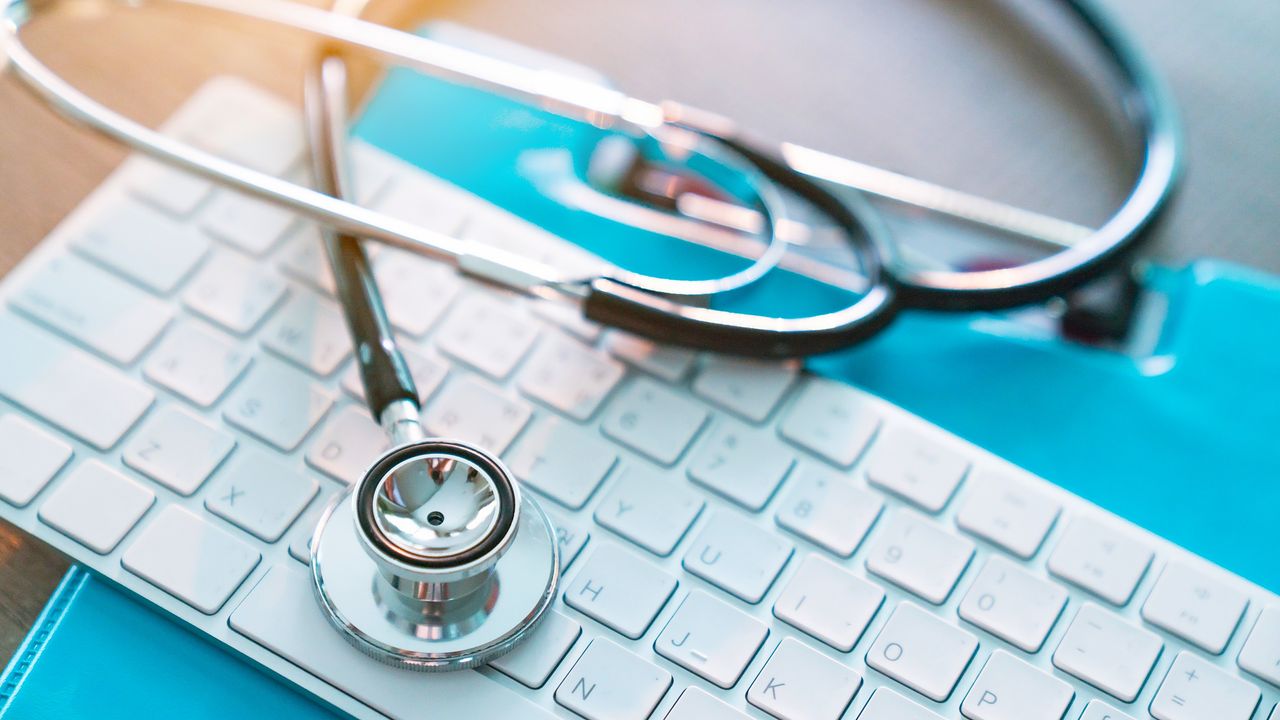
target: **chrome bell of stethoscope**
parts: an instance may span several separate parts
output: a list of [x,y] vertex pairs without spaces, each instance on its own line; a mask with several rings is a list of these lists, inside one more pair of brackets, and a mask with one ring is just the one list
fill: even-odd
[[558,578],[558,549],[552,523],[535,502],[522,496],[519,486],[501,460],[468,443],[422,437],[414,403],[391,408],[393,436],[406,441],[381,456],[352,490],[331,505],[318,524],[312,543],[311,567],[317,596],[331,623],[358,649],[387,664],[437,671],[471,668],[508,652],[530,632],[553,600]]
[[[491,452],[460,440],[427,437],[420,423],[417,391],[388,323],[364,250],[355,237],[325,232],[325,245],[351,334],[370,412],[386,430],[391,446],[347,493],[335,499],[324,512],[312,537],[310,562],[315,594],[329,622],[356,648],[385,664],[438,672],[475,667],[504,654],[529,635],[552,603],[559,580],[558,542],[551,522],[534,500],[523,496],[510,470]],[[307,77],[306,106],[314,175],[326,192],[344,196],[345,66],[339,57],[328,57]]]

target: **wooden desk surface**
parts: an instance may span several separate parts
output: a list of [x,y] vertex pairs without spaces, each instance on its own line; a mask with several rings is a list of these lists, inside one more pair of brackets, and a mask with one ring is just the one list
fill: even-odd
[[[772,137],[787,138],[1082,222],[1102,219],[1127,180],[1126,153],[1086,87],[1064,71],[1063,59],[1018,28],[1010,3],[903,0],[895,3],[751,0],[647,0],[470,0],[466,2],[378,0],[372,18],[404,27],[426,17],[451,19],[595,66],[642,98],[672,97],[727,114]],[[1276,201],[1280,164],[1280,86],[1273,78],[1280,61],[1280,4],[1270,0],[1111,0],[1120,17],[1168,76],[1183,111],[1189,154],[1188,174],[1172,213],[1150,252],[1175,262],[1202,255],[1226,257],[1280,273],[1280,202]],[[231,26],[210,23],[195,27],[178,17],[150,12],[52,21],[31,26],[27,42],[54,67],[90,93],[148,123],[159,123],[212,74],[237,73],[291,98],[299,95],[297,78],[310,48],[290,33],[251,30],[252,45]],[[104,177],[126,153],[118,147],[65,125],[5,78],[0,80],[0,275],[7,271]],[[67,564],[46,546],[0,523],[0,659],[9,657]]]

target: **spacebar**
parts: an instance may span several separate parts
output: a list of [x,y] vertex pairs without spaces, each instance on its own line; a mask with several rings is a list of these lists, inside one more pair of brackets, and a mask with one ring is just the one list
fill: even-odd
[[354,649],[324,619],[312,593],[308,575],[299,568],[277,565],[268,572],[229,618],[232,629],[378,711],[395,718],[421,718],[428,707],[432,717],[554,718],[548,713],[512,691],[474,671],[430,674],[394,668],[377,662]]

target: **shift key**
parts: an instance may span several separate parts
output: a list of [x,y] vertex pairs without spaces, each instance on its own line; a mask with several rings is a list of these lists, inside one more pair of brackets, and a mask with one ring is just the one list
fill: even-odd
[[149,346],[169,322],[172,312],[168,307],[145,292],[104,270],[74,256],[66,256],[53,259],[35,271],[12,297],[11,302],[15,308],[67,336],[91,350],[121,365],[130,365]]
[[8,313],[0,313],[0,395],[100,450],[110,449],[133,426],[154,401],[154,392],[114,369]]

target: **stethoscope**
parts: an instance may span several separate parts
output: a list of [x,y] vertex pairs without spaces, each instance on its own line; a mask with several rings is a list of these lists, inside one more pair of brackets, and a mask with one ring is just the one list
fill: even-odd
[[[845,348],[878,333],[900,309],[963,310],[998,309],[1037,302],[1062,294],[1111,269],[1140,242],[1167,202],[1177,175],[1180,149],[1172,102],[1145,60],[1090,0],[1066,0],[1062,3],[1110,59],[1123,90],[1123,110],[1142,138],[1141,171],[1124,201],[1108,221],[1095,231],[1063,230],[1037,216],[923,191],[907,182],[868,182],[864,166],[789,144],[768,146],[750,141],[724,120],[680,105],[648,103],[598,85],[497,60],[388,28],[281,0],[154,0],[235,14],[300,29],[345,47],[360,48],[395,63],[520,99],[538,107],[612,130],[648,159],[681,166],[729,191],[733,204],[751,210],[751,234],[759,239],[744,268],[709,280],[682,280],[649,276],[606,265],[591,273],[564,271],[504,250],[439,234],[346,201],[344,64],[331,55],[307,79],[306,108],[317,191],[252,170],[141,126],[85,96],[43,65],[22,45],[17,32],[32,16],[27,0],[4,0],[3,61],[27,87],[61,114],[169,164],[300,213],[328,228],[325,243],[354,344],[370,412],[386,431],[393,447],[375,462],[351,491],[326,509],[313,538],[311,564],[317,598],[328,619],[353,645],[385,663],[427,670],[449,670],[478,666],[508,651],[532,632],[553,601],[559,578],[558,547],[552,523],[493,454],[467,443],[424,436],[416,391],[386,318],[361,240],[385,243],[452,264],[462,273],[525,295],[576,304],[587,319],[657,340],[716,352],[776,358],[805,356]],[[854,297],[840,309],[799,318],[765,316],[709,307],[708,299],[751,285],[778,268],[796,270],[787,253],[792,198],[805,203],[837,230],[858,261]],[[851,187],[908,202],[1053,246],[1057,252],[1016,267],[961,271],[904,264],[876,211]]]

